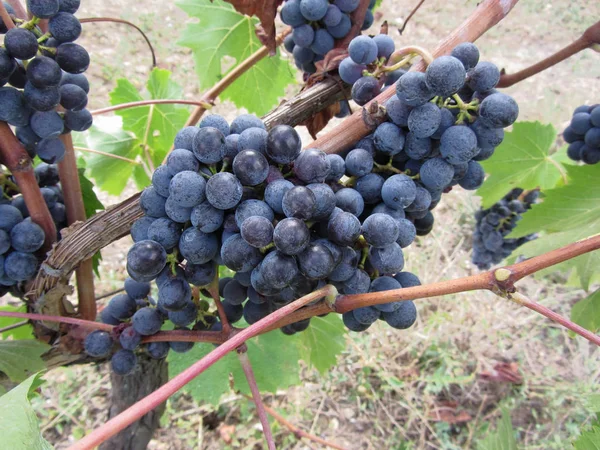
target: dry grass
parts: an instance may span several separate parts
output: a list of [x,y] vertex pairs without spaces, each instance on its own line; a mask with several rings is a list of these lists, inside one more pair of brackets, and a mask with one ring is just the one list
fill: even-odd
[[[410,331],[399,332],[377,325],[367,333],[349,335],[346,353],[325,377],[303,369],[303,385],[266,398],[293,423],[350,449],[473,449],[499,416],[500,407],[510,409],[521,447],[528,449],[568,448],[572,439],[589,416],[584,403],[598,382],[599,355],[585,340],[575,339],[543,318],[487,293],[476,292],[419,301],[419,320]],[[522,1],[505,22],[482,38],[479,44],[484,57],[513,72],[555,51],[575,37],[600,14],[600,4],[586,1]],[[253,410],[246,400],[230,398],[216,410],[198,404],[183,394],[170,399],[162,426],[151,443],[151,449],[262,449],[261,434]],[[106,367],[79,367],[57,370],[45,377],[48,381],[35,404],[47,438],[60,449],[105,420],[109,389]],[[463,191],[449,194],[436,211],[437,224],[432,234],[410,247],[407,266],[426,282],[469,275],[475,270],[469,262],[473,215],[479,199]],[[551,122],[560,130],[574,106],[600,98],[599,62],[596,54],[586,52],[509,90],[522,107],[521,119]],[[108,0],[104,2],[84,2],[81,16],[114,15],[140,23],[156,45],[161,66],[173,70],[187,97],[197,97],[194,68],[188,51],[174,45],[186,16],[169,1],[147,0],[131,3]],[[82,43],[92,50],[93,107],[104,106],[117,77],[126,76],[142,87],[150,61],[140,38],[114,24],[88,25]],[[476,3],[428,0],[397,44],[414,43],[431,47],[466,16]],[[524,280],[520,285],[526,294],[567,315],[573,302],[585,293],[565,286],[566,280],[558,276],[550,280]],[[117,288],[124,275],[122,262],[129,242],[125,239],[105,250],[99,292]],[[485,381],[479,376],[501,362],[515,362],[524,381],[521,386]],[[381,11],[392,25],[401,24],[401,16],[411,10],[413,1],[385,2]],[[318,448],[296,440],[275,424],[278,447],[288,449]],[[453,424],[436,420],[436,413],[460,414],[469,420]],[[218,105],[215,111],[230,117],[237,113],[231,105]],[[383,22],[382,14],[377,13],[376,26]],[[109,205],[117,199],[105,198]]]

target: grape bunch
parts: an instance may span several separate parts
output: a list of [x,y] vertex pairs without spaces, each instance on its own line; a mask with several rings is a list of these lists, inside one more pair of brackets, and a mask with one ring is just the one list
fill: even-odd
[[475,215],[477,223],[473,238],[473,247],[472,262],[481,270],[488,270],[493,264],[497,264],[506,258],[516,249],[522,245],[536,238],[536,233],[519,238],[505,238],[516,226],[518,221],[522,218],[522,214],[529,210],[539,197],[539,191],[535,190],[526,192],[522,189],[514,188],[504,198],[486,210],[480,209]]
[[[21,296],[17,289],[19,283],[31,280],[35,275],[40,264],[42,255],[37,254],[45,242],[45,234],[42,228],[31,220],[26,206],[22,196],[18,194],[18,190],[11,176],[0,171],[0,293],[0,297],[10,291],[16,296]],[[56,166],[42,163],[35,168],[35,173],[42,194],[58,230],[67,227],[66,213],[62,191],[59,182],[58,170]]]
[[[284,48],[293,55],[296,66],[305,73],[311,74],[316,72],[315,62],[322,60],[326,54],[334,48],[335,41],[345,38],[351,30],[352,26],[350,14],[358,8],[361,0],[335,0],[330,2],[326,0],[286,0],[281,10],[280,15],[282,21],[293,28],[293,32],[284,39]],[[362,30],[369,28],[373,22],[373,15],[372,10],[375,5],[375,0],[371,0],[365,15]]]
[[355,37],[350,43],[348,48],[349,56],[341,61],[338,71],[341,79],[352,86],[351,97],[360,107],[373,99],[389,86],[394,84],[407,71],[401,68],[385,71],[381,69],[390,59],[395,50],[395,44],[392,38],[386,34],[380,34],[372,37],[363,35]]
[[600,105],[593,105],[591,106],[583,105],[576,108],[571,119],[569,126],[564,130],[563,135],[564,140],[569,144],[567,152],[569,158],[575,161],[581,161],[587,164],[597,164],[600,160]]
[[[17,26],[9,30],[0,19],[0,31],[4,36],[4,44],[0,50],[0,120],[16,127],[15,134],[33,159],[36,154],[43,161],[49,164],[60,162],[64,156],[65,148],[59,136],[72,131],[86,131],[92,124],[92,116],[86,108],[88,100],[89,84],[84,72],[89,66],[90,58],[86,50],[74,42],[82,32],[81,24],[74,14],[79,7],[80,0],[29,0],[26,4],[33,17],[26,21],[17,18],[13,9],[5,2],[5,7]],[[38,25],[41,19],[48,19],[48,32],[44,34]]]

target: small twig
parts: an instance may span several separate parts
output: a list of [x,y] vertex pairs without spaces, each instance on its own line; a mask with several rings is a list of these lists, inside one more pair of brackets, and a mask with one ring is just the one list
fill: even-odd
[[508,87],[513,85],[547,69],[557,64],[583,50],[591,47],[595,44],[600,44],[600,20],[590,27],[577,39],[552,55],[520,71],[510,74],[502,74],[497,87]]
[[228,336],[231,332],[232,328],[226,315],[224,308],[220,299],[218,283],[219,283],[219,278],[217,274],[207,289],[214,301],[216,306],[217,310],[222,326],[223,332]]
[[0,328],[0,334],[29,324],[29,321],[25,320],[25,321],[18,322],[11,325],[6,326],[2,328]]
[[68,317],[47,315],[31,313],[25,313],[4,311],[0,311],[0,317],[11,317],[22,318],[30,320],[64,323],[81,326],[81,327],[91,329],[108,331],[112,331],[114,326],[98,322]]
[[[292,423],[286,419],[278,413],[272,408],[265,404],[264,407],[267,413],[271,415],[278,422],[285,427],[299,439],[304,438],[320,444],[324,446],[332,448],[338,450],[346,450],[345,448],[333,443],[327,441],[311,434],[303,430]],[[252,397],[245,394],[241,394],[248,400],[253,401]]]
[[206,106],[205,102],[199,101],[176,99],[152,99],[150,100],[145,100],[133,102],[125,103],[113,106],[91,111],[91,115],[98,115],[125,109],[131,108],[142,107],[159,104],[173,104],[201,106],[203,105]]
[[3,2],[0,2],[0,17],[5,25],[7,29],[11,29],[15,27],[15,25]]
[[[62,161],[58,164],[59,176],[63,192],[67,216],[67,220],[69,225],[79,221],[83,222],[87,219],[85,209],[73,143],[72,137],[71,133],[61,134],[60,138],[65,147],[65,155]],[[95,321],[97,311],[96,304],[94,286],[94,276],[92,259],[88,259],[81,262],[76,271],[78,306],[78,312],[82,319]]]
[[594,344],[600,347],[600,336],[595,334],[571,321],[563,316],[532,300],[519,292],[515,292],[511,293],[507,293],[504,297],[520,305],[530,309],[558,323],[564,327],[583,337]]
[[97,297],[96,296],[96,301],[101,300],[108,297],[111,297],[124,291],[125,291],[125,287],[108,292]]
[[406,27],[411,19],[420,8],[426,0],[420,0],[419,2],[413,9],[405,20],[401,28],[398,29],[400,35],[402,35]]
[[113,436],[165,401],[176,392],[230,352],[237,348],[249,339],[259,334],[262,330],[305,305],[320,298],[334,294],[337,290],[332,286],[328,285],[285,306],[241,331],[188,368],[176,376],[152,393],[96,429],[68,448],[72,450],[91,449]]
[[152,58],[152,66],[153,68],[157,66],[157,62],[155,52],[150,40],[143,30],[135,24],[125,20],[121,19],[106,17],[97,17],[95,18],[85,18],[79,19],[80,23],[106,22],[111,22],[123,24],[127,25],[134,28],[141,34],[143,38],[146,42],[151,52]]
[[266,411],[266,408],[262,400],[256,381],[250,360],[249,359],[247,351],[238,352],[238,356],[247,381],[251,391],[253,400],[262,426],[265,439],[269,450],[276,450],[275,444]]
[[138,161],[129,158],[114,154],[93,149],[82,147],[75,146],[74,149],[78,151],[84,152],[101,155],[107,157],[121,160],[136,165],[142,165],[142,163]]

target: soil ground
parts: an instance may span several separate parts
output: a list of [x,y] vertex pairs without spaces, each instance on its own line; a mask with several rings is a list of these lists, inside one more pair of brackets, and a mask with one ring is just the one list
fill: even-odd
[[[503,407],[510,411],[521,449],[567,449],[581,427],[592,417],[585,404],[590,394],[597,391],[599,354],[584,340],[571,338],[567,332],[538,316],[486,293],[468,293],[418,302],[419,318],[414,328],[402,333],[377,325],[366,333],[349,335],[347,348],[326,377],[304,369],[302,386],[264,397],[266,401],[296,425],[349,449],[473,449],[495,424]],[[477,41],[483,57],[512,73],[564,47],[600,17],[600,2],[522,0],[506,20]],[[259,423],[252,407],[243,399],[230,397],[217,409],[198,404],[185,395],[177,395],[168,402],[162,425],[150,445],[150,449],[263,449]],[[107,366],[58,369],[47,375],[42,395],[35,400],[45,437],[57,448],[64,448],[106,420],[110,386]],[[539,120],[563,129],[576,105],[600,101],[600,57],[590,49],[507,90],[519,102],[522,120]],[[471,238],[478,198],[466,192],[451,192],[436,211],[437,227],[407,252],[407,269],[417,273],[425,283],[477,273],[470,262]],[[156,49],[160,67],[169,68],[189,99],[199,97],[191,52],[175,44],[188,17],[172,2],[155,0],[83,2],[79,17],[110,16],[131,20],[146,30]],[[108,93],[122,76],[143,87],[151,62],[145,44],[136,32],[120,24],[86,24],[81,44],[90,50],[93,63],[90,73],[94,95],[90,105],[91,109],[108,105]],[[477,2],[427,0],[400,37],[395,31],[416,1],[384,0],[371,30],[374,34],[385,18],[398,45],[417,44],[430,49],[469,14]],[[556,275],[550,278],[525,280],[522,284],[524,293],[567,316],[573,303],[586,293],[568,286],[564,277]],[[123,261],[130,241],[125,238],[104,251],[98,293],[118,288],[125,276]],[[504,363],[524,377],[521,385],[485,381],[480,375]],[[297,440],[283,428],[273,425],[280,449],[306,449],[319,447]],[[213,111],[231,116],[239,112],[229,103],[219,104]],[[102,195],[107,205],[120,199]]]

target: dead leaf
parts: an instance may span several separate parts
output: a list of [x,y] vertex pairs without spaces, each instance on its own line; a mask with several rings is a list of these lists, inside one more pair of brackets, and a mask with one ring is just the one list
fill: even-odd
[[235,426],[233,425],[228,425],[222,424],[218,429],[219,434],[222,440],[227,444],[231,444],[231,443],[233,439],[233,435],[235,432]]
[[315,140],[317,139],[316,134],[320,131],[325,127],[334,115],[340,112],[340,104],[341,103],[337,102],[324,109],[300,124],[306,126],[310,134]]
[[484,380],[494,382],[506,382],[514,384],[523,384],[523,376],[519,373],[518,364],[514,362],[509,363],[505,362],[500,362],[495,365],[492,371],[484,371],[479,374],[479,377]]
[[435,407],[429,414],[429,419],[433,421],[439,422],[443,422],[451,424],[455,424],[469,422],[473,418],[465,411],[458,411],[458,404],[455,402],[449,402],[442,402]]
[[268,48],[271,55],[275,54],[276,50],[276,37],[275,20],[277,13],[278,6],[282,3],[282,0],[225,0],[232,5],[233,5],[237,12],[250,16],[257,16],[261,23],[256,30],[256,34],[260,41]]

